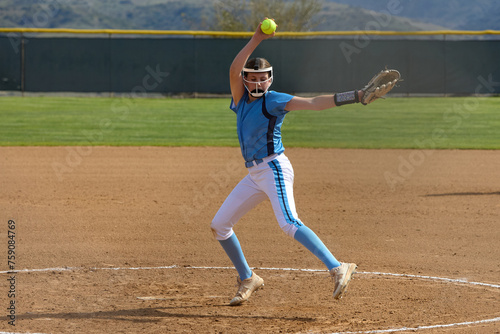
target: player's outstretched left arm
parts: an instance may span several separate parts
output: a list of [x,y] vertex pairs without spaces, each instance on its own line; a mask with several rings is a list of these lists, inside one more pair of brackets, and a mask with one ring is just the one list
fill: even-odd
[[336,93],[332,95],[323,95],[310,98],[293,97],[288,103],[284,109],[288,111],[301,110],[322,110],[331,108],[338,106],[360,102],[364,105],[371,103],[378,99],[383,97],[396,86],[397,82],[401,80],[401,76],[398,70],[390,69],[386,69],[381,71],[373,77],[363,89],[340,93]]
[[[336,102],[339,103],[336,99],[335,94],[331,95],[322,95],[314,97],[307,98],[294,96],[287,104],[285,110],[289,111],[304,110],[323,110],[332,108],[337,106]],[[363,97],[364,93],[362,90],[358,90],[357,93],[358,103]],[[356,95],[355,91],[347,92],[352,94],[356,100]],[[341,94],[346,94],[345,92]]]

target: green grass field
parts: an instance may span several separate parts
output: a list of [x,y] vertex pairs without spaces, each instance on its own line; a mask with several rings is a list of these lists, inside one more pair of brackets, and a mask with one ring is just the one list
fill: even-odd
[[[1,97],[0,102],[0,117],[1,121],[0,146],[52,145],[111,145],[130,146],[143,145],[166,146],[238,146],[235,115],[229,108],[230,99],[171,99],[82,98],[68,97]],[[492,149],[500,149],[500,98],[390,98],[378,101],[368,106],[353,105],[322,111],[296,111],[288,114],[283,125],[283,140],[286,147],[384,148]]]

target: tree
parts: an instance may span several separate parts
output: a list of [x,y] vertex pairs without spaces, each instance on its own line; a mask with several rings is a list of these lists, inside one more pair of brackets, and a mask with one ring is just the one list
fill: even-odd
[[253,31],[263,19],[265,17],[273,18],[279,26],[279,31],[310,31],[320,23],[311,19],[322,10],[322,2],[319,0],[223,0],[216,0],[214,7],[215,15],[212,29],[222,31]]

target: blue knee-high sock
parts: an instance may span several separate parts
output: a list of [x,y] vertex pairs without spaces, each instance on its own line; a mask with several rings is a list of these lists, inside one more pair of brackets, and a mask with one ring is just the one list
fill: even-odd
[[340,266],[340,262],[336,259],[319,238],[312,230],[307,227],[308,226],[303,225],[295,232],[294,238],[298,241],[310,251],[317,257],[327,266],[328,270]]
[[252,277],[252,272],[248,265],[241,248],[241,246],[235,234],[234,233],[231,237],[225,240],[219,240],[219,242],[232,262],[236,269],[238,273],[241,280],[243,280]]

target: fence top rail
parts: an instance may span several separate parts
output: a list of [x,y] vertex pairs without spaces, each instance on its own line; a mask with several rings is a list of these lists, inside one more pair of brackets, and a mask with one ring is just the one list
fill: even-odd
[[[0,33],[54,33],[77,34],[105,34],[150,35],[181,35],[202,36],[225,37],[251,37],[253,32],[208,31],[188,30],[134,30],[112,29],[81,29],[59,28],[0,28]],[[414,31],[389,31],[367,30],[357,30],[353,31],[325,31],[303,32],[277,32],[276,37],[298,37],[321,36],[335,36],[358,35],[402,36],[449,35],[500,35],[500,30],[483,30],[479,31],[457,30]]]

